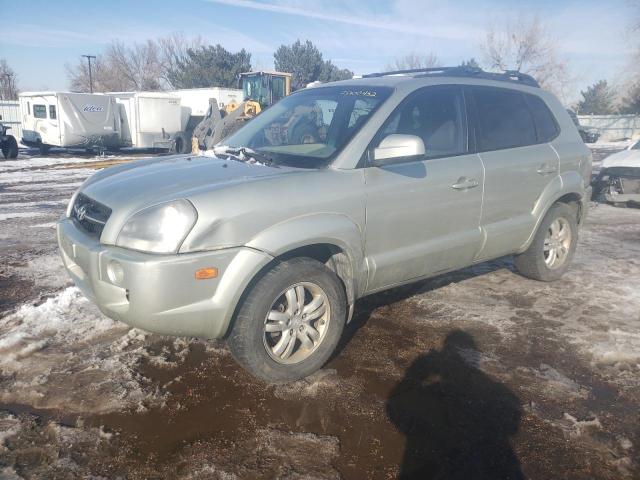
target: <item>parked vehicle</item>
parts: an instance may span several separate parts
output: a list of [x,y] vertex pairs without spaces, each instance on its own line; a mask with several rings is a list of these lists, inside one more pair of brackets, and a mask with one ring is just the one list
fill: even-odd
[[616,153],[608,157],[602,162],[601,169],[594,182],[594,198],[597,200],[607,202],[617,206],[635,206],[640,207],[640,141],[637,141],[621,152]]
[[113,98],[100,94],[71,93],[67,92],[26,92],[19,95],[23,133],[22,143],[28,146],[39,148],[42,154],[46,154],[51,147],[80,148],[117,148],[120,144],[120,119],[118,106]]
[[576,113],[571,110],[567,110],[575,125],[584,143],[596,143],[600,136],[599,132],[596,130],[587,128],[581,125],[578,117]]
[[180,97],[171,93],[157,92],[111,92],[104,95],[113,98],[118,103],[121,126],[121,137],[120,146],[144,149],[167,149],[175,148],[178,153],[186,153],[191,151],[191,145],[190,136],[183,131],[183,120]]
[[181,130],[185,132],[185,138],[189,139],[188,151],[181,149],[182,144],[179,140],[173,149],[179,153],[185,153],[191,150],[191,138],[194,136],[196,128],[202,123],[205,118],[211,114],[210,103],[215,102],[215,110],[216,114],[220,109],[228,109],[232,110],[242,103],[243,93],[241,89],[236,89],[217,87],[204,88],[172,90],[170,93],[180,98],[182,118],[182,125]]
[[218,97],[215,102],[211,102],[208,112],[200,123],[193,130],[200,149],[207,150],[222,141],[240,128],[247,122],[278,101],[291,93],[291,73],[261,71],[240,73],[240,83],[242,87],[243,99],[241,103],[231,103],[223,104]]
[[[514,255],[515,266],[522,275],[541,281],[559,280],[571,263],[590,196],[591,155],[566,111],[554,96],[540,89],[533,78],[517,73],[494,74],[458,67],[382,73],[301,90],[276,103],[215,148],[215,156],[172,156],[119,165],[96,173],[74,194],[65,216],[57,224],[62,259],[72,279],[108,316],[140,328],[164,334],[225,339],[239,364],[266,382],[286,382],[306,376],[320,368],[332,355],[359,297],[506,255]],[[278,133],[299,110],[322,111],[321,121],[314,115],[306,116],[309,135],[301,138]]]
[[5,126],[2,122],[2,116],[0,115],[0,149],[5,159],[13,159],[17,158],[18,154],[18,144],[14,136],[7,133],[10,128]]

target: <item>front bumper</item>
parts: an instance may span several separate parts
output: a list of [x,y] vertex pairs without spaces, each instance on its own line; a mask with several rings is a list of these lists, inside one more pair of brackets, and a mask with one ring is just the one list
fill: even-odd
[[[229,248],[214,251],[168,255],[149,254],[112,246],[103,245],[77,228],[72,220],[65,217],[58,222],[58,241],[64,265],[75,283],[83,292],[105,315],[135,327],[161,334],[207,338],[219,338],[225,335],[238,301],[250,281],[273,258],[266,253],[245,247]],[[218,275],[215,279],[195,280],[195,270],[209,267],[218,268]],[[117,262],[122,268],[122,280],[116,284],[109,278],[108,269],[110,262]]]

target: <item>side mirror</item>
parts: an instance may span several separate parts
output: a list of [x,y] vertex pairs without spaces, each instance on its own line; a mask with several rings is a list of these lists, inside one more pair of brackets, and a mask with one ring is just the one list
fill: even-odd
[[373,154],[372,165],[379,167],[385,165],[408,162],[420,159],[425,156],[425,148],[423,140],[419,137],[414,135],[398,134],[391,134],[384,138],[379,145],[374,149]]

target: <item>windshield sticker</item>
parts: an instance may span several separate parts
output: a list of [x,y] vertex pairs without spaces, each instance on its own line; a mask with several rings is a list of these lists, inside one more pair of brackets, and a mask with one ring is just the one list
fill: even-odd
[[377,95],[377,91],[363,90],[345,90],[340,93],[340,95],[347,96],[357,96],[374,97]]

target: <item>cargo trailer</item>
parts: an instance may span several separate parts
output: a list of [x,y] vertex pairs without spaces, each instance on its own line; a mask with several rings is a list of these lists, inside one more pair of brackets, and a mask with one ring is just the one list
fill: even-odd
[[[146,149],[172,149],[177,144],[188,142],[189,148],[191,143],[183,131],[180,98],[173,94],[161,92],[113,92],[104,95],[113,99],[118,103],[121,123],[121,146]],[[182,153],[183,149],[177,148]]]

